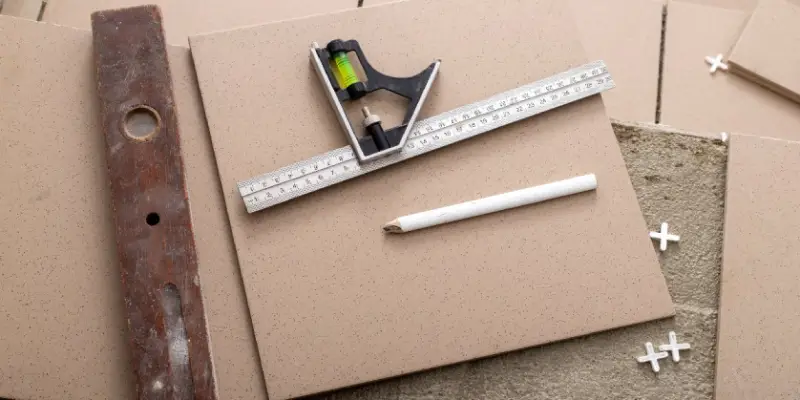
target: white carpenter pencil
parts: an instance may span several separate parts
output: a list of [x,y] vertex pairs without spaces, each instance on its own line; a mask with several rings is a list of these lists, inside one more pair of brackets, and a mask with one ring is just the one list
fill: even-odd
[[383,226],[384,231],[390,233],[403,233],[470,218],[566,196],[596,189],[597,183],[595,174],[581,176],[484,198],[400,217],[388,223]]

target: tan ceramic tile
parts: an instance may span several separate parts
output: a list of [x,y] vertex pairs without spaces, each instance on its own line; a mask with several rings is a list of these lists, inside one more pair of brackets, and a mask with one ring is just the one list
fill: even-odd
[[737,10],[749,13],[755,8],[758,3],[758,0],[667,0],[667,4],[682,2],[695,4],[704,6],[729,9],[730,10]]
[[369,7],[387,4],[396,2],[401,1],[409,1],[407,0],[363,0],[362,5],[362,7]]
[[85,29],[90,29],[89,15],[93,12],[101,9],[118,8],[144,4],[158,4],[162,10],[168,42],[175,45],[188,46],[187,38],[189,35],[269,22],[357,7],[359,0],[206,0],[202,1],[192,0],[48,0],[42,21]]
[[590,59],[601,59],[606,61],[617,85],[615,89],[603,94],[603,99],[610,117],[621,120],[654,122],[656,109],[661,38],[663,4],[656,0],[570,0],[584,47]]
[[[98,127],[99,118],[96,102],[91,32],[3,17],[0,21],[0,37],[13,39],[0,42],[0,172],[0,283],[0,309],[0,396],[43,399],[133,399],[120,285],[106,181],[104,139]],[[221,398],[257,399],[266,397],[244,295],[207,132],[188,50],[183,48],[171,48],[170,55],[197,246],[198,259]]]
[[[590,60],[602,59],[607,63],[617,85],[616,89],[602,94],[608,115],[614,119],[633,121],[654,122],[656,110],[663,7],[661,0],[571,0],[572,9],[584,47]],[[364,6],[369,6],[388,3],[398,0],[364,0]]]
[[797,23],[800,19],[800,4],[795,4],[785,0],[761,0],[753,13],[730,55],[731,70],[740,75],[775,91],[795,101],[800,103],[800,77],[797,72],[800,71],[800,53],[792,50],[800,40],[800,27]]
[[797,104],[750,81],[721,70],[712,75],[704,60],[705,56],[727,55],[738,37],[747,19],[747,14],[738,11],[673,1],[669,6],[667,22],[664,67],[661,102],[661,122],[674,127],[719,138],[720,132],[734,132],[800,140],[800,109]]
[[[322,391],[672,315],[673,309],[616,141],[599,96],[569,107],[249,216],[236,190],[237,182],[346,144],[345,138],[309,62],[309,44],[338,37],[359,39],[370,62],[389,75],[405,76],[418,71],[439,56],[444,62],[422,114],[427,117],[587,62],[567,4],[554,0],[511,0],[498,7],[491,1],[438,0],[405,2],[189,38],[195,62],[269,391],[273,400]],[[597,192],[404,235],[384,236],[380,225],[400,215],[589,172],[599,175]],[[264,47],[262,38],[272,38],[272,46]],[[458,9],[458,18],[447,17]]]
[[[700,5],[719,8],[738,10],[750,14],[757,6],[760,0],[667,0],[667,3],[684,2]],[[800,5],[800,0],[788,0],[789,1]]]
[[759,0],[667,0],[668,4],[679,2],[685,2],[705,6],[728,9],[737,10],[750,13],[755,8]]
[[367,7],[386,4],[392,3],[400,1],[409,1],[407,0],[363,0],[362,5],[362,7]]
[[42,6],[42,0],[4,0],[0,2],[2,5],[2,14],[5,15],[23,18],[33,20],[37,20]]
[[796,351],[797,338],[800,334],[800,315],[796,312],[800,305],[800,268],[800,234],[797,227],[800,216],[800,184],[797,180],[800,170],[800,143],[754,137],[734,136],[731,140],[728,164],[723,260],[722,268],[716,387],[716,398],[730,400],[761,399],[792,399],[800,392],[800,353]]

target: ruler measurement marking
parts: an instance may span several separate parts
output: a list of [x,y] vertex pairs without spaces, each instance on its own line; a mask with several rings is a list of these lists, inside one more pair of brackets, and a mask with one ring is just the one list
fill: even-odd
[[402,151],[362,165],[358,161],[351,147],[347,146],[295,163],[272,172],[239,183],[238,188],[249,213],[258,211],[382,168],[476,136],[601,92],[613,88],[614,84],[603,61],[597,61],[553,76],[432,117],[418,122],[413,126],[407,142]]

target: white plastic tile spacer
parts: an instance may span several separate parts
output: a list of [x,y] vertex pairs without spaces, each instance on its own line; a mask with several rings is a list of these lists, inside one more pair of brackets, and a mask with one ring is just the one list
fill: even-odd
[[727,142],[728,138],[729,138],[729,134],[726,132],[721,132],[721,134],[720,134],[722,142]]
[[723,58],[722,54],[718,54],[716,57],[706,56],[705,61],[711,66],[709,70],[710,73],[713,74],[718,70],[716,69],[728,70],[728,65],[723,62]]
[[658,360],[663,359],[668,357],[668,352],[655,352],[653,344],[650,341],[645,344],[647,354],[636,358],[639,363],[650,362],[653,372],[659,372],[660,368]]
[[659,350],[669,352],[672,354],[672,358],[674,362],[680,362],[680,350],[689,350],[691,347],[689,343],[677,343],[677,336],[674,331],[670,331],[668,335],[669,337],[669,344],[663,344],[659,346]]
[[653,239],[660,240],[660,249],[662,252],[667,249],[668,241],[677,242],[680,240],[680,236],[676,235],[672,235],[668,233],[668,224],[665,222],[661,224],[661,232],[655,232],[651,231],[649,234],[650,238]]

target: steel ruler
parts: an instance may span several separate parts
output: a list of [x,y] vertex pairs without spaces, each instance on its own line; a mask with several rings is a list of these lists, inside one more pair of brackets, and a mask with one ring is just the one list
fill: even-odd
[[349,145],[238,183],[238,189],[250,214],[359,176],[462,141],[584,98],[598,94],[614,87],[614,82],[603,61],[595,61],[544,79],[498,94],[486,99],[416,122],[402,151],[365,163],[360,163]]

